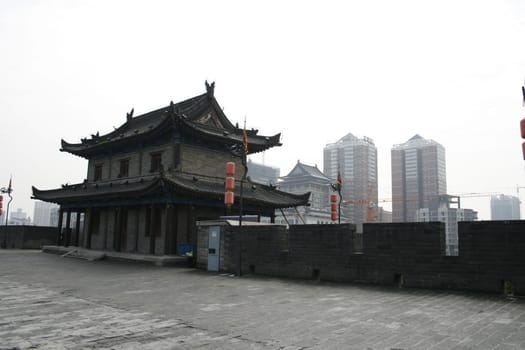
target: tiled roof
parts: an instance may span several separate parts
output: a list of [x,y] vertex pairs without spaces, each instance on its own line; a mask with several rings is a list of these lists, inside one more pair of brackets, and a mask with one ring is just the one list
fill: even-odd
[[[64,185],[61,189],[39,190],[33,187],[33,198],[61,204],[85,203],[91,201],[102,201],[114,199],[127,199],[159,196],[165,198],[164,194],[178,194],[172,197],[174,202],[183,198],[185,202],[189,202],[193,199],[199,198],[214,201],[221,206],[224,194],[224,183],[222,178],[207,177],[194,174],[167,173],[159,176],[142,177],[133,179],[96,183],[86,183],[70,185]],[[299,195],[292,194],[280,191],[273,187],[264,185],[245,182],[243,196],[246,205],[275,208],[285,208],[306,205],[309,197],[310,193]],[[240,194],[240,184],[237,180],[235,192],[236,199]]]
[[[61,150],[83,157],[87,158],[102,151],[106,151],[108,147],[118,147],[122,145],[151,139],[170,131],[177,130],[189,132],[200,136],[206,139],[212,139],[225,145],[242,143],[242,129],[232,124],[228,119],[213,95],[213,89],[206,83],[207,92],[203,94],[144,114],[136,117],[129,116],[124,124],[107,134],[103,135],[95,134],[88,138],[82,139],[80,143],[69,143],[63,140],[61,142]],[[280,146],[280,134],[269,136],[258,135],[258,130],[247,130],[249,153],[257,153],[275,146]]]
[[302,177],[306,176],[309,177],[314,177],[320,179],[325,180],[329,182],[331,181],[322,171],[317,168],[317,166],[312,166],[308,165],[298,162],[295,167],[291,170],[289,174],[281,178],[284,180],[290,179],[301,176]]

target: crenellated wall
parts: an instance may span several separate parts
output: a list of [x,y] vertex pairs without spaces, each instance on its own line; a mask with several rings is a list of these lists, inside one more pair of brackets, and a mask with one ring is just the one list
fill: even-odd
[[6,226],[2,225],[0,228],[0,247],[12,249],[39,249],[44,245],[54,244],[57,238],[58,228],[53,227],[17,225]]
[[[465,222],[459,224],[459,256],[445,256],[445,225],[439,222],[423,223],[402,223],[368,224],[363,225],[362,243],[354,225],[295,225],[287,229],[283,226],[242,226],[242,247],[241,256],[243,273],[252,273],[272,276],[333,281],[356,282],[412,287],[465,290],[525,295],[525,221],[488,221],[484,222]],[[222,225],[220,271],[237,272],[239,226]],[[206,268],[207,259],[206,252],[207,226],[200,226],[198,238],[199,254],[197,258],[197,267]]]

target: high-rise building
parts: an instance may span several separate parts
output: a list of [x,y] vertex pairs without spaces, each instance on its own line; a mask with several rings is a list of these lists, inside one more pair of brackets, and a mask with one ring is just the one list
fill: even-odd
[[[459,252],[458,231],[458,222],[463,221],[474,221],[478,219],[477,212],[471,209],[460,208],[460,198],[456,196],[444,195],[439,197],[438,201],[433,201],[432,208],[421,208],[416,210],[415,221],[420,222],[443,222],[445,225],[445,233],[446,255],[450,255],[457,256]],[[452,207],[452,204],[457,204],[457,208]]]
[[392,221],[392,212],[384,209],[383,207],[378,207],[377,213],[377,222],[382,223],[391,223]]
[[403,144],[394,145],[391,151],[392,183],[392,196],[393,222],[411,222],[416,220],[416,210],[423,208],[428,208],[435,211],[439,206],[439,197],[446,194],[446,173],[445,150],[442,145],[432,140],[427,140],[418,135],[416,135]]
[[328,145],[324,148],[324,174],[335,182],[340,172],[342,180],[342,196],[344,205],[342,207],[343,216],[348,217],[353,224],[360,224],[366,222],[377,222],[378,187],[377,164],[377,149],[372,139],[367,137],[359,138],[349,133],[336,142]]
[[518,197],[503,195],[492,196],[490,201],[491,209],[491,220],[520,220],[520,202]]
[[27,216],[27,215],[21,208],[17,208],[17,210],[9,213],[9,219],[8,221],[9,225],[30,225],[31,223],[31,218]]
[[44,202],[40,201],[35,201],[33,217],[33,224],[37,226],[56,226],[56,224],[52,221],[52,217],[55,212],[58,214],[59,206],[53,203]]

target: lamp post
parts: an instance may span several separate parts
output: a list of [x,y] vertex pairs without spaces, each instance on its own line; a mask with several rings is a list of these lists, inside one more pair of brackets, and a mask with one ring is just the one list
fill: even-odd
[[239,211],[239,224],[238,255],[238,262],[237,275],[240,276],[242,275],[242,233],[243,209],[243,186],[244,182],[247,178],[248,167],[247,166],[247,151],[246,145],[235,144],[229,147],[231,153],[235,156],[241,158],[241,162],[244,168],[244,171],[240,181]]
[[[0,188],[0,193],[4,194],[5,193],[9,196],[10,200],[8,202],[7,206],[6,215],[5,226],[7,226],[8,225],[9,211],[10,204],[12,200],[11,192],[13,191],[11,185],[11,179],[7,188],[3,187],[4,188]],[[4,235],[4,240],[2,246],[4,247],[2,248],[7,248],[7,238],[8,233],[7,228]]]
[[333,191],[337,192],[339,196],[338,209],[338,224],[342,223],[341,222],[341,212],[342,192],[341,194],[342,186],[342,179],[340,173],[341,172],[338,172],[337,181],[338,182],[330,184],[330,188],[331,187]]

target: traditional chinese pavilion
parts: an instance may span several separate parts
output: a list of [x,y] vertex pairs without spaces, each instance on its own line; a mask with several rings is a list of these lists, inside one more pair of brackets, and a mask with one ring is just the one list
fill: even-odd
[[[133,112],[128,113],[125,123],[110,133],[103,135],[96,134],[77,143],[62,142],[61,150],[88,159],[87,179],[83,183],[62,185],[59,189],[41,190],[33,187],[33,198],[60,204],[60,214],[57,245],[74,245],[92,249],[155,254],[176,254],[181,245],[196,243],[196,221],[214,219],[224,215],[239,215],[239,183],[244,171],[243,161],[231,150],[242,149],[243,130],[229,121],[214,96],[214,84],[206,84],[206,93],[133,118]],[[248,182],[244,182],[243,201],[243,214],[269,217],[273,221],[275,217],[275,209],[306,205],[310,194],[298,195],[280,191],[270,186]],[[273,136],[262,136],[254,129],[246,131],[249,153],[256,153],[280,145],[280,133]],[[224,205],[224,172],[226,162],[236,162],[236,201],[229,212]],[[63,229],[71,226],[71,213],[76,213],[76,230]],[[79,219],[84,213],[83,228]]]

